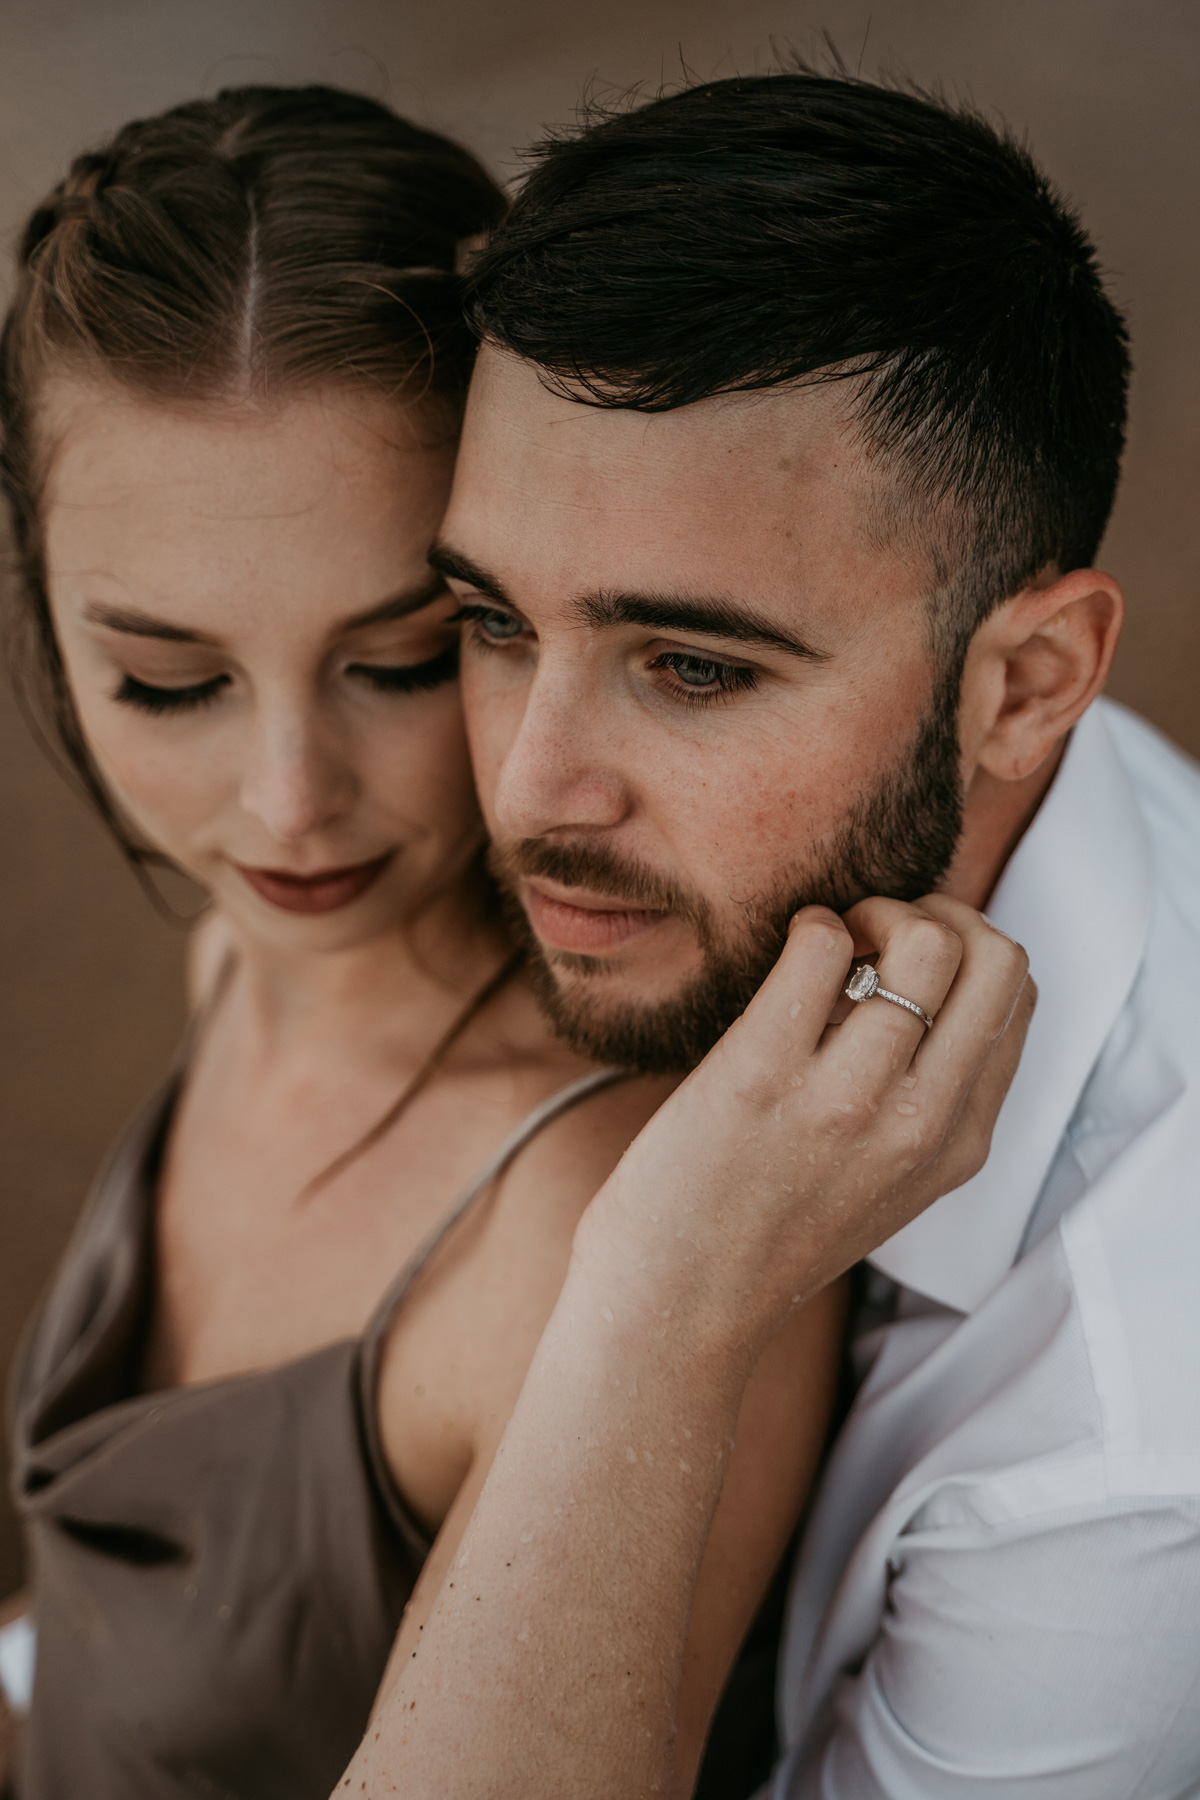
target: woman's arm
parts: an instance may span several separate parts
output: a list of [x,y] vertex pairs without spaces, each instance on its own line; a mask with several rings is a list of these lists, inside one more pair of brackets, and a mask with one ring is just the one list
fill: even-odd
[[917,908],[869,901],[850,915],[857,949],[875,944],[883,981],[940,1016],[926,1039],[898,1007],[865,1005],[834,1032],[824,1029],[850,961],[851,935],[822,908],[801,914],[780,962],[739,1023],[657,1115],[583,1218],[572,1265],[456,1560],[428,1619],[419,1651],[402,1668],[338,1792],[426,1800],[684,1797],[691,1779],[676,1739],[689,1621],[743,1398],[759,1355],[798,1304],[982,1165],[1033,1007],[1023,956],[968,909],[940,898]]
[[[799,1518],[825,1440],[836,1383],[844,1313],[844,1283],[835,1282],[810,1301],[768,1345],[748,1383],[738,1416],[735,1442],[700,1569],[687,1637],[680,1695],[676,1757],[685,1791],[691,1791],[715,1710],[731,1668]],[[376,1715],[419,1648],[428,1616],[448,1576],[499,1446],[502,1429],[481,1447],[433,1546],[404,1617],[376,1703]]]

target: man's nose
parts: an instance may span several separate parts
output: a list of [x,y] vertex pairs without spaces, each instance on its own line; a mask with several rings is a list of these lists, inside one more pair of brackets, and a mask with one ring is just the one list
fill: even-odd
[[294,704],[265,709],[260,716],[240,789],[243,809],[262,824],[273,839],[282,844],[294,844],[337,821],[351,807],[358,787],[349,763],[332,733],[308,710]]
[[543,660],[531,684],[521,722],[500,767],[491,807],[494,834],[504,840],[610,828],[620,823],[629,811],[629,789],[612,720],[595,685],[587,681],[586,672],[562,673]]

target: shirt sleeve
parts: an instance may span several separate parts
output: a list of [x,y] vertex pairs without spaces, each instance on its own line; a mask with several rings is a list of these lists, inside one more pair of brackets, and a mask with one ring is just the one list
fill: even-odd
[[998,1527],[968,1524],[911,1531],[898,1541],[881,1629],[859,1671],[841,1679],[824,1732],[786,1757],[771,1787],[773,1800],[1013,1800],[1174,1800],[1200,1793],[1200,1503],[1190,1500],[1126,1503]]

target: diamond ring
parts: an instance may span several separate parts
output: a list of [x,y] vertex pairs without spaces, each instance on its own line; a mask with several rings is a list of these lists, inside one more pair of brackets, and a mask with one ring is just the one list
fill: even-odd
[[919,1018],[927,1029],[933,1027],[934,1019],[915,1002],[881,987],[877,970],[871,964],[862,964],[855,970],[844,990],[845,995],[852,1001],[858,1003],[874,997],[881,998],[907,1010]]

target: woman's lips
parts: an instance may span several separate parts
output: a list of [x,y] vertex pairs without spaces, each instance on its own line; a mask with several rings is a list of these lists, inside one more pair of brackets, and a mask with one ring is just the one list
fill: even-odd
[[326,913],[344,907],[362,895],[382,873],[391,860],[392,851],[370,861],[304,876],[238,864],[234,865],[252,888],[268,902],[286,911],[310,914]]
[[575,897],[568,901],[552,895],[532,881],[525,884],[525,902],[531,923],[539,939],[549,947],[581,954],[598,954],[614,949],[660,924],[671,915],[663,911],[627,909],[601,896]]

